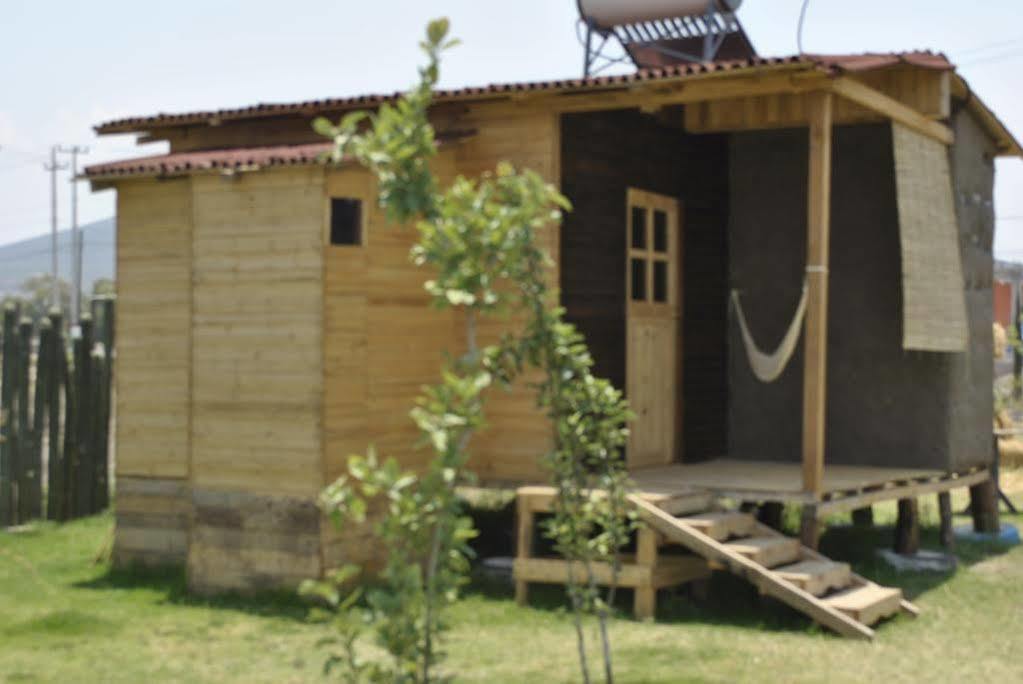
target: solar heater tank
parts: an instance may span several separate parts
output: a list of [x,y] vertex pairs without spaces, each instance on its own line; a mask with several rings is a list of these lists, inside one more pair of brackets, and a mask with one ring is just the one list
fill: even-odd
[[596,26],[605,29],[622,25],[671,18],[708,15],[708,10],[733,13],[742,5],[742,0],[578,0],[581,15]]

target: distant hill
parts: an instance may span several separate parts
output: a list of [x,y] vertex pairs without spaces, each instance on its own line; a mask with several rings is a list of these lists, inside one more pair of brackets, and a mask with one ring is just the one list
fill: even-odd
[[[47,234],[0,246],[0,295],[15,293],[28,277],[42,273],[49,273],[51,269],[51,236]],[[83,271],[82,284],[84,292],[91,292],[93,283],[100,278],[115,278],[115,248],[116,220],[112,217],[82,226],[84,243],[83,250]],[[71,271],[71,230],[58,232],[59,275],[61,279],[70,281]]]

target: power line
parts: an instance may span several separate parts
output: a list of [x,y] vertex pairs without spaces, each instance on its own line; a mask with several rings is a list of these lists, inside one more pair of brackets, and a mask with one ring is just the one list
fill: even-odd
[[971,48],[956,52],[960,55],[967,55],[999,48],[1011,46],[1021,43],[1023,43],[1023,37],[1018,37],[1016,38],[1010,39]]
[[995,63],[1023,57],[1023,51],[1017,51],[990,56],[971,61],[966,62],[959,65],[960,67],[975,66],[973,65]]

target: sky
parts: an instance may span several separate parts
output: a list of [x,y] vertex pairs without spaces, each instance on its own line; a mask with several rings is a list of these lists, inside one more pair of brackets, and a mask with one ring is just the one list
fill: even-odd
[[[0,12],[0,245],[50,230],[49,174],[42,169],[53,144],[89,146],[83,164],[162,153],[163,143],[137,146],[132,135],[95,137],[91,126],[114,118],[401,90],[412,83],[420,57],[416,44],[428,19],[447,15],[463,44],[448,55],[443,68],[442,87],[580,76],[583,54],[576,35],[577,0],[179,0],[159,4],[134,0],[4,0]],[[973,88],[1019,138],[1023,135],[1023,4],[1020,0],[810,0],[803,36],[805,51],[823,53],[932,49],[947,53]],[[800,0],[747,0],[738,14],[761,56],[795,55]],[[996,256],[1023,261],[1023,159],[999,160],[996,193]],[[114,191],[91,193],[86,183],[79,183],[79,217],[82,224],[114,215]],[[70,225],[70,187],[67,170],[59,175],[59,227]]]

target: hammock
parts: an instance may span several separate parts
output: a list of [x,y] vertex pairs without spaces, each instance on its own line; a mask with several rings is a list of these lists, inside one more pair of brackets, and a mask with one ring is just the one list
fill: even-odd
[[762,352],[757,346],[750,332],[737,290],[732,290],[731,298],[740,328],[746,353],[752,372],[761,382],[768,383],[774,382],[782,374],[797,346],[801,331],[807,305],[808,287],[804,280],[801,298],[795,315],[784,337],[776,350],[769,354]]

